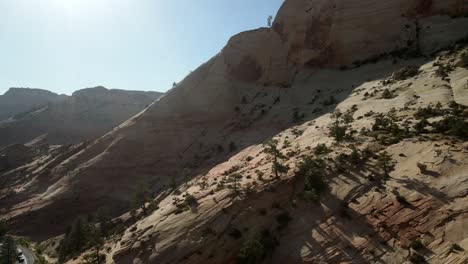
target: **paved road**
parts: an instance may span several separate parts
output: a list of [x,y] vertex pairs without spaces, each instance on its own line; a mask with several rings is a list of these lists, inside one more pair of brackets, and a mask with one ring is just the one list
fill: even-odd
[[24,264],[34,264],[35,256],[35,255],[31,250],[27,248],[22,246],[18,246],[22,251],[25,257],[25,261]]

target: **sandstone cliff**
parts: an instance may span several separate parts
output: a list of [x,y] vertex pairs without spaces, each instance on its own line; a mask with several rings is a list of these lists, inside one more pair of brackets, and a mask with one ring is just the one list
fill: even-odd
[[[126,212],[133,192],[143,183],[149,186],[161,209],[129,225],[126,230],[107,241],[106,263],[234,263],[245,242],[257,229],[275,249],[264,254],[263,260],[278,263],[402,263],[416,255],[437,263],[465,263],[467,253],[452,249],[454,243],[466,249],[467,237],[462,228],[466,223],[466,155],[465,140],[439,133],[419,136],[414,129],[418,108],[439,102],[447,113],[456,106],[458,114],[467,104],[467,69],[454,62],[460,57],[466,57],[466,45],[453,46],[457,41],[466,37],[466,1],[321,1],[287,0],[280,10],[271,29],[262,29],[241,33],[233,37],[219,54],[193,72],[176,87],[146,109],[97,140],[43,157],[44,164],[31,163],[16,169],[13,174],[26,176],[10,184],[17,187],[18,197],[4,197],[0,205],[9,205],[5,215],[11,218],[16,232],[41,239],[62,233],[65,225],[81,214],[85,215],[102,206],[110,207],[114,215]],[[387,151],[396,162],[394,170],[384,178],[372,154],[359,168],[347,165],[342,168],[333,163],[327,163],[326,175],[327,191],[314,202],[302,200],[305,180],[295,174],[302,159],[310,155],[319,142],[333,148],[326,162],[336,161],[341,153],[351,154],[352,146],[362,151],[378,154]],[[337,143],[329,136],[329,128],[335,120],[329,115],[337,109],[352,113],[353,140]],[[404,140],[368,133],[380,115],[388,112],[407,133]],[[261,143],[273,137],[277,140],[290,170],[279,177],[273,177],[271,160]],[[427,251],[409,249],[410,242],[420,240]],[[423,56],[448,46],[452,49],[428,58]],[[197,204],[183,204],[188,194],[195,196]],[[238,187],[233,191],[232,177],[240,178]],[[426,166],[427,170],[418,171],[418,162]],[[443,116],[436,116],[431,122],[435,125]],[[43,228],[39,230],[32,227],[40,224]]]

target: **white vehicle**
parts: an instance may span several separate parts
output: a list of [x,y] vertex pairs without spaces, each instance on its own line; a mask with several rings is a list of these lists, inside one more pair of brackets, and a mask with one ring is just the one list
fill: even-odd
[[19,263],[25,263],[25,258],[23,253],[21,249],[18,248],[17,251],[17,259]]

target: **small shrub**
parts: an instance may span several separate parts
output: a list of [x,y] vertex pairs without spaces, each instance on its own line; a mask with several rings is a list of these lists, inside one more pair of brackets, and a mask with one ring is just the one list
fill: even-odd
[[424,249],[424,247],[423,243],[419,240],[412,240],[410,243],[409,247],[415,250],[419,250]]
[[436,122],[432,125],[434,128],[435,132],[443,133],[460,138],[464,140],[468,140],[468,122],[467,122],[462,118],[458,117],[450,116],[438,122]]
[[314,154],[317,155],[324,155],[328,154],[331,150],[325,145],[327,144],[318,144],[314,149]]
[[238,254],[237,259],[237,264],[252,264],[261,263],[267,256],[271,255],[276,245],[276,241],[274,239],[270,234],[268,230],[265,230],[261,232],[256,232],[252,233],[249,237],[243,244]]
[[326,185],[322,177],[325,172],[325,166],[326,168],[325,162],[321,159],[312,159],[307,157],[299,164],[299,168],[296,173],[296,177],[300,177],[304,178],[305,184],[305,191],[314,191],[318,196],[326,189]]
[[385,99],[391,99],[395,97],[394,93],[392,93],[389,89],[385,89],[382,94],[382,98]]
[[185,196],[185,200],[184,198],[186,204],[191,207],[195,207],[198,206],[198,202],[196,198],[193,195],[189,194]]
[[409,257],[410,262],[414,264],[422,264],[427,263],[425,259],[422,255],[418,254],[414,254]]
[[400,69],[393,73],[392,78],[394,80],[404,80],[411,77],[415,76],[419,74],[419,67],[415,66],[407,66]]
[[383,170],[384,174],[384,176],[388,176],[394,166],[394,161],[392,157],[388,152],[384,151],[379,154],[377,158],[377,166],[381,168]]

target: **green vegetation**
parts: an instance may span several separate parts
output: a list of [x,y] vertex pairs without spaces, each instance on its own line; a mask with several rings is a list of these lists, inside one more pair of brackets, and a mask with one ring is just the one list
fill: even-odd
[[422,255],[416,253],[412,254],[409,258],[410,262],[416,264],[422,264],[427,263],[425,259]]
[[326,185],[323,179],[325,172],[326,165],[323,159],[319,158],[313,159],[309,157],[305,157],[299,165],[298,171],[296,173],[296,177],[304,178],[305,185],[304,187],[304,191],[302,194],[302,198],[308,201],[317,201],[321,193],[326,189]]
[[[460,105],[455,102],[453,102],[449,105],[450,109],[442,109],[442,106],[439,102],[435,107],[431,105],[424,108],[419,108],[415,114],[415,118],[419,120],[414,127],[415,131],[418,133],[438,133],[447,135],[459,138],[463,140],[468,140],[468,123],[465,119],[464,114],[468,108],[466,106]],[[435,117],[443,117],[441,120],[430,123],[427,119]],[[430,125],[432,129],[428,131],[425,127],[429,127]]]
[[240,189],[240,180],[244,177],[240,174],[238,173],[234,173],[230,176],[232,184],[230,187],[234,190],[234,191],[237,195],[239,193]]
[[423,243],[419,240],[412,240],[410,243],[409,247],[415,250],[419,250],[424,249],[424,247]]
[[388,152],[384,151],[384,152],[379,153],[377,157],[377,166],[382,169],[385,177],[388,177],[390,172],[393,170],[394,165],[394,161],[392,157]]
[[79,217],[73,224],[67,228],[65,235],[58,248],[59,260],[61,263],[70,258],[78,255],[84,251],[94,247],[98,251],[101,246],[103,242],[103,238],[102,233],[95,223],[91,222],[84,218]]
[[408,137],[409,133],[408,129],[404,129],[400,127],[396,121],[397,119],[394,114],[394,112],[390,112],[386,115],[380,114],[376,116],[372,129],[374,136],[380,143],[384,145],[388,145],[395,144],[399,142],[404,138]]
[[438,133],[441,133],[457,137],[464,140],[468,140],[468,122],[466,122],[463,118],[459,117],[449,116],[438,122],[433,123],[432,126],[434,127],[434,131]]
[[385,99],[391,99],[395,97],[395,94],[388,89],[384,89],[383,93],[382,94],[382,98]]
[[273,170],[275,177],[275,178],[279,178],[280,174],[286,173],[290,169],[289,168],[281,163],[281,159],[282,160],[287,158],[282,154],[278,148],[278,141],[273,139],[273,140],[268,141],[264,146],[265,147],[263,151],[271,156],[272,156],[273,160],[272,170]]
[[133,195],[132,204],[132,208],[134,209],[138,209],[138,208],[142,209],[143,214],[146,216],[148,215],[148,212],[146,204],[150,201],[150,195],[149,190],[146,186],[142,184]]
[[444,115],[447,112],[443,110],[442,111],[442,106],[440,102],[438,102],[434,108],[432,105],[430,105],[424,108],[418,108],[417,112],[414,115],[415,118],[420,119],[426,119],[430,118]]
[[253,232],[244,242],[238,254],[237,259],[237,264],[252,264],[261,263],[264,259],[272,254],[275,247],[277,243],[268,230],[265,230],[261,232]]
[[324,144],[318,144],[314,149],[314,154],[320,156],[320,155],[324,155],[328,154],[331,150]]
[[392,76],[393,80],[404,80],[410,78],[419,74],[419,67],[415,66],[406,66],[394,72]]
[[189,206],[192,207],[196,207],[198,206],[198,202],[196,198],[191,194],[187,194],[184,199],[185,203]]
[[333,137],[337,142],[343,141],[344,140],[348,140],[352,139],[352,137],[351,133],[349,133],[350,128],[350,124],[354,121],[353,117],[353,113],[352,111],[348,111],[343,114],[340,110],[337,110],[331,116],[333,120],[334,120],[332,124],[329,128],[329,136]]
[[0,249],[0,263],[3,264],[16,264],[16,258],[17,254],[16,249],[16,244],[14,240],[11,236],[6,236]]
[[352,150],[351,154],[349,156],[349,162],[354,165],[360,165],[363,160],[362,154],[361,153],[356,147],[352,146],[351,148]]

